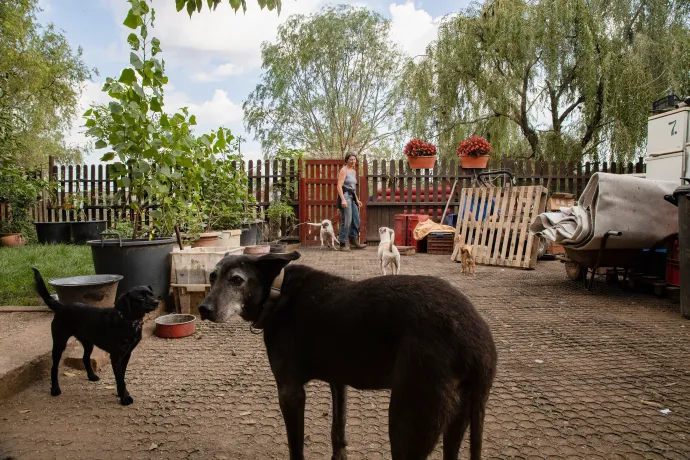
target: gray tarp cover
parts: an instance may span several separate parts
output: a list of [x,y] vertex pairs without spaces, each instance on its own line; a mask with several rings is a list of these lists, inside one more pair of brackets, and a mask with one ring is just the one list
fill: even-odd
[[633,249],[648,248],[667,237],[678,232],[677,208],[663,199],[665,195],[671,194],[680,185],[675,182],[648,180],[632,176],[606,173],[595,173],[590,179],[576,205],[572,207],[562,207],[560,212],[548,212],[540,214],[530,226],[530,232],[543,237],[550,241],[580,250],[595,250],[600,248],[602,237],[609,231],[621,231],[623,236],[609,239],[606,245],[607,249]]

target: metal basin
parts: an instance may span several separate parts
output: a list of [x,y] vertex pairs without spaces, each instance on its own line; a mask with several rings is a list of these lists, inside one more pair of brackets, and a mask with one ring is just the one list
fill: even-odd
[[59,301],[64,304],[68,304],[79,302],[95,306],[106,307],[112,307],[115,302],[118,283],[123,277],[119,275],[104,274],[106,275],[99,275],[79,276],[67,278],[61,278],[50,280],[49,284],[54,287],[57,293]]

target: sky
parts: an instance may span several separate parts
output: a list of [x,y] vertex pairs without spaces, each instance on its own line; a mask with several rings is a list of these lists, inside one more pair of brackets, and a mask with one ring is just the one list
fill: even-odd
[[[222,125],[247,140],[241,147],[244,158],[256,160],[263,157],[260,146],[245,130],[243,124],[242,103],[260,81],[261,73],[260,44],[265,41],[274,41],[278,26],[292,14],[311,14],[329,4],[340,3],[370,8],[391,21],[390,39],[398,44],[411,56],[423,54],[428,44],[435,39],[439,21],[445,15],[466,7],[470,0],[343,0],[336,2],[325,0],[284,0],[280,16],[274,11],[260,10],[256,0],[247,0],[247,14],[234,13],[226,0],[213,12],[209,12],[204,1],[204,9],[190,18],[184,11],[177,13],[172,0],[153,0],[156,13],[155,29],[150,34],[160,39],[163,52],[158,56],[165,60],[169,83],[165,89],[165,110],[169,113],[185,105],[197,118],[197,135],[205,133]],[[108,102],[108,96],[100,91],[107,76],[118,78],[123,68],[129,65],[129,49],[125,38],[131,31],[122,25],[129,6],[126,0],[41,0],[42,11],[38,18],[42,24],[52,23],[64,33],[73,48],[82,47],[84,63],[91,68],[96,68],[99,74],[83,85],[79,114],[83,113],[93,102]],[[83,120],[78,117],[67,137],[68,143],[83,145],[88,141],[83,134]],[[97,163],[104,150],[95,150],[86,155],[86,163]]]

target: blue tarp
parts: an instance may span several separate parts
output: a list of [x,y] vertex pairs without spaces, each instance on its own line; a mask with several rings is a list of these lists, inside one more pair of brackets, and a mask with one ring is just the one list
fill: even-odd
[[[478,221],[482,221],[486,219],[487,215],[493,214],[496,203],[496,199],[492,198],[490,206],[484,205],[485,201],[477,200],[477,206],[475,206],[475,199],[471,198],[469,209],[470,213],[474,211],[474,218]],[[466,201],[461,204],[460,219],[464,221],[464,214],[466,207]],[[482,216],[480,220],[480,211],[483,210]],[[500,216],[501,212],[499,208],[497,214]],[[467,197],[464,198],[467,200]]]

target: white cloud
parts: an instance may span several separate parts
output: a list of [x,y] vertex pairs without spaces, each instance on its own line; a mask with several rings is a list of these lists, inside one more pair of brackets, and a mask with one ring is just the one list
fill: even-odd
[[[78,146],[84,148],[88,147],[93,142],[85,134],[84,119],[82,116],[84,112],[90,108],[92,104],[103,103],[107,103],[111,100],[109,96],[101,91],[104,82],[98,82],[88,81],[83,85],[76,117],[72,122],[72,126],[65,136],[65,142],[69,145]],[[100,158],[102,152],[97,151],[87,153],[86,158],[88,163],[97,162]]]
[[[180,84],[186,81],[204,83],[179,89],[169,86],[165,88],[166,111],[171,112],[185,105],[197,116],[198,125],[195,131],[200,134],[223,125],[249,140],[241,150],[246,157],[257,159],[261,156],[260,145],[244,132],[242,121],[241,94],[232,93],[232,99],[226,90],[231,90],[224,81],[231,78],[244,86],[253,86],[255,77],[251,74],[261,67],[261,43],[267,41],[275,41],[278,27],[293,14],[313,14],[332,0],[283,0],[282,13],[259,9],[256,1],[247,1],[248,11],[235,13],[224,0],[215,11],[209,12],[205,4],[201,13],[195,13],[191,19],[184,11],[177,12],[171,0],[154,0],[153,5],[156,9],[156,22],[153,34],[161,40],[164,58],[173,82]],[[421,7],[417,8],[412,0],[392,0],[387,6],[392,20],[390,38],[411,56],[423,54],[427,45],[436,38],[439,19],[435,19]],[[127,3],[120,0],[101,0],[111,10],[118,37],[107,49],[96,50],[86,47],[99,62],[119,62],[123,66],[128,64],[126,38],[131,31],[121,24],[128,7]],[[99,91],[103,82],[93,83],[89,82],[82,96],[81,114],[93,102],[107,102],[107,96]],[[83,134],[83,120],[79,117],[68,136],[69,142],[85,145],[87,140]],[[371,0],[365,3],[361,0],[342,0],[337,3],[374,8]],[[97,161],[101,152],[97,151],[87,157],[92,161]],[[208,84],[217,82],[212,93],[208,93]],[[50,0],[41,0],[47,5]]]
[[217,67],[210,72],[198,72],[193,74],[191,78],[195,81],[202,82],[212,82],[224,80],[232,76],[237,76],[241,75],[245,72],[245,68],[243,66],[239,66],[232,63],[226,63]]
[[283,2],[283,7],[280,16],[274,11],[260,10],[255,1],[247,2],[248,8],[245,15],[241,12],[235,13],[226,2],[222,2],[215,11],[209,11],[204,2],[204,7],[200,13],[195,13],[191,18],[183,11],[177,13],[174,2],[166,0],[154,0],[156,11],[156,36],[160,39],[165,53],[179,56],[178,62],[190,67],[207,66],[211,60],[219,60],[227,62],[244,71],[250,71],[261,66],[261,42],[274,40],[279,24],[284,23],[291,14],[309,14],[318,10],[327,0],[288,0]]
[[439,19],[434,20],[431,15],[424,10],[416,8],[413,1],[409,0],[403,4],[391,3],[389,9],[392,20],[391,19],[390,39],[397,43],[411,56],[424,55],[427,47],[437,36]]
[[229,97],[226,90],[216,89],[210,99],[199,104],[191,101],[186,93],[179,91],[172,85],[166,85],[164,88],[165,100],[165,111],[170,113],[184,107],[188,107],[190,113],[195,115],[199,126],[195,130],[200,134],[223,125],[227,125],[231,123],[241,122],[243,115],[241,104],[234,103]]

